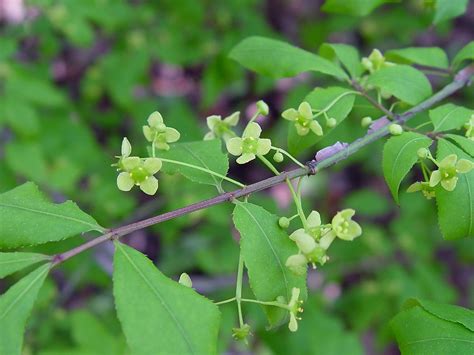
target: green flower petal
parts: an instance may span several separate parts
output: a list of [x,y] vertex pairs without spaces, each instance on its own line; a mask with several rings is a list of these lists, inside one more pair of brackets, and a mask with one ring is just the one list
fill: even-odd
[[207,120],[206,118],[208,128],[212,131],[214,130],[215,126],[221,122],[221,116],[217,115],[212,115],[208,117],[207,116]]
[[353,209],[345,209],[339,212],[342,217],[347,220],[348,220],[354,216],[355,214],[355,210]]
[[286,110],[282,113],[282,117],[287,120],[291,121],[295,121],[298,118],[299,114],[294,108],[291,108]]
[[148,117],[147,121],[150,127],[152,127],[156,128],[161,124],[163,124],[163,119],[161,114],[157,111],[155,111]]
[[301,276],[303,276],[306,272],[307,268],[307,264],[308,262],[306,257],[302,254],[294,254],[296,255],[291,255],[287,260],[285,264],[286,267],[296,275]]
[[325,233],[324,236],[320,239],[319,243],[320,247],[326,250],[328,249],[336,237],[336,234],[332,231]]
[[224,122],[228,124],[230,126],[235,126],[238,124],[240,116],[240,112],[238,111],[232,114],[224,119]]
[[180,133],[176,129],[168,127],[165,130],[166,141],[169,143],[172,143],[178,141],[180,137]]
[[315,246],[316,248],[316,243],[314,239],[303,230],[305,229],[298,229],[290,235],[290,239],[294,241],[297,245],[300,250],[304,253],[307,254],[314,250]]
[[163,142],[154,142],[155,149],[156,148],[160,150],[164,150],[166,151],[170,149],[170,147],[167,143]]
[[127,157],[131,154],[132,148],[130,143],[126,137],[124,137],[122,142],[121,149],[121,153],[122,157],[126,158]]
[[321,224],[321,220],[319,212],[315,211],[312,211],[309,215],[307,219],[307,223],[310,228],[314,228],[320,226]]
[[439,167],[444,169],[452,167],[455,167],[457,159],[457,155],[453,154],[451,154],[447,156],[439,163]]
[[245,153],[239,157],[236,161],[239,164],[244,164],[250,161],[255,159],[255,154],[249,153]]
[[238,156],[242,154],[242,139],[239,137],[234,137],[227,141],[226,146],[229,153],[235,156]]
[[140,189],[145,193],[149,195],[154,195],[156,192],[158,188],[158,181],[154,176],[150,176],[140,184]]
[[474,163],[469,160],[465,159],[461,159],[457,162],[456,167],[456,171],[460,173],[467,173],[473,169],[474,167]]
[[203,139],[206,140],[212,140],[216,138],[215,134],[211,131],[207,133],[206,134]]
[[127,157],[122,160],[122,165],[124,169],[124,170],[129,171],[134,169],[138,167],[141,163],[141,159],[138,157]]
[[154,138],[153,135],[153,133],[149,126],[143,126],[143,133],[147,141],[152,142]]
[[161,168],[162,167],[162,163],[161,159],[157,158],[148,158],[146,159],[145,159],[143,167],[149,174],[153,175],[157,173]]
[[312,132],[319,136],[321,136],[323,135],[323,131],[321,125],[316,120],[312,120],[310,124],[310,128]]
[[431,173],[431,174],[429,183],[431,187],[433,187],[437,185],[441,180],[441,172],[438,170],[436,170]]
[[307,127],[303,127],[297,123],[295,124],[296,130],[298,135],[303,136],[307,135],[309,132],[309,128]]
[[421,182],[415,182],[408,187],[406,191],[409,193],[417,192],[418,191],[422,190],[422,186]]
[[296,317],[293,313],[290,313],[290,319],[288,327],[291,332],[296,332],[298,329],[298,325]]
[[255,138],[259,138],[262,130],[260,126],[256,122],[252,122],[248,124],[243,133],[242,138],[250,138],[248,137]]
[[360,226],[357,222],[353,221],[350,221],[349,224],[347,236],[349,238],[346,240],[352,240],[358,237],[362,234],[362,230]]
[[265,155],[270,151],[271,147],[271,140],[269,139],[259,139],[257,143],[257,154],[260,155]]
[[457,185],[458,177],[451,177],[453,178],[445,179],[441,180],[441,185],[445,190],[449,191],[453,191]]
[[311,120],[313,116],[312,109],[309,103],[305,101],[301,103],[298,108],[298,112],[299,112],[301,116],[307,120]]
[[118,188],[122,191],[130,191],[132,187],[133,187],[135,183],[128,172],[123,172],[119,174],[117,178],[117,184]]

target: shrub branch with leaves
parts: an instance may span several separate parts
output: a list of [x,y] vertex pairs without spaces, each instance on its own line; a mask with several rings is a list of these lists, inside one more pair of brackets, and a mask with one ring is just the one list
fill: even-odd
[[[474,64],[454,72],[464,61],[474,59],[472,52],[461,51],[446,72],[453,75],[452,81],[432,96],[431,85],[422,71],[408,64],[421,64],[427,69],[424,51],[411,48],[409,57],[403,50],[387,52],[387,58],[377,49],[361,60],[355,48],[339,44],[324,44],[324,58],[281,42],[259,37],[250,37],[236,46],[229,56],[249,69],[278,78],[291,76],[307,71],[315,71],[334,77],[341,86],[315,88],[297,108],[289,108],[282,112],[282,118],[289,121],[288,149],[274,146],[255,119],[269,114],[269,106],[260,100],[255,113],[239,134],[238,127],[240,113],[236,112],[223,119],[215,115],[207,118],[208,132],[201,142],[179,143],[180,131],[168,126],[158,111],[151,113],[143,130],[144,139],[149,143],[149,157],[132,156],[132,145],[127,138],[123,139],[120,156],[114,166],[118,171],[117,188],[128,192],[135,186],[148,195],[155,195],[159,188],[159,173],[178,173],[195,182],[217,186],[218,196],[153,217],[115,228],[104,228],[72,202],[54,204],[48,201],[33,183],[27,183],[0,195],[1,249],[18,248],[62,240],[84,232],[95,231],[103,234],[70,250],[51,256],[28,252],[0,252],[0,277],[6,276],[34,264],[43,264],[0,296],[0,354],[20,354],[25,325],[39,290],[49,271],[75,256],[105,242],[113,241],[115,247],[113,289],[117,313],[132,353],[215,353],[220,319],[219,306],[235,302],[238,318],[232,332],[234,339],[246,341],[251,333],[251,325],[246,322],[244,305],[250,303],[261,305],[272,328],[287,322],[290,331],[297,331],[307,294],[306,275],[308,264],[314,267],[330,262],[330,247],[336,240],[351,241],[364,234],[361,227],[354,219],[355,209],[344,209],[324,223],[318,211],[303,208],[301,189],[303,178],[317,178],[319,172],[356,153],[362,148],[388,135],[392,135],[385,144],[383,159],[384,176],[396,202],[401,182],[415,164],[419,164],[425,179],[409,186],[408,192],[422,191],[427,198],[436,198],[439,212],[439,223],[446,239],[473,236],[474,221],[473,210],[473,111],[450,103],[430,109],[469,84],[474,74]],[[240,235],[240,252],[234,297],[213,302],[194,291],[191,278],[183,273],[177,283],[163,275],[144,254],[118,241],[123,235],[225,202],[234,203],[233,221]],[[350,144],[340,142],[314,153],[316,158],[304,163],[295,158],[344,121],[353,107],[355,96],[360,96],[385,116],[375,119],[363,117],[361,123],[368,133]],[[292,216],[277,216],[246,200],[249,195],[284,182],[290,191],[296,213]],[[239,165],[258,160],[276,176],[248,185],[227,176],[229,153]],[[406,124],[416,115],[429,109],[430,122],[414,128]],[[243,298],[245,269],[254,298]],[[287,160],[298,167],[288,171],[280,171],[278,164]],[[437,144],[436,159],[430,149],[434,140]],[[433,124],[433,131],[420,130],[428,124]],[[405,112],[395,110],[401,107],[409,107]],[[228,184],[238,188],[229,192]]]

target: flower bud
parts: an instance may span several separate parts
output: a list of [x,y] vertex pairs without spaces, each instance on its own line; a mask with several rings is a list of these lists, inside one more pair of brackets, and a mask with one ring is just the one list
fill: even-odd
[[187,287],[192,288],[192,281],[190,277],[187,273],[182,273],[180,276],[179,280],[178,282],[182,285]]
[[263,100],[259,100],[256,104],[258,111],[260,114],[265,116],[268,115],[269,111],[269,107],[268,106]]
[[389,132],[393,135],[401,135],[403,132],[403,128],[398,124],[391,124],[389,127]]
[[372,122],[372,118],[369,116],[367,116],[361,119],[361,126],[364,127],[364,128],[369,126]]
[[242,341],[246,341],[248,336],[249,334],[250,336],[250,327],[248,324],[244,324],[242,327],[238,328],[232,328],[232,337],[236,340]]
[[425,148],[420,148],[419,150],[418,148],[417,154],[420,159],[425,159],[427,158],[429,154],[429,150]]
[[281,163],[284,159],[284,157],[282,153],[280,152],[276,152],[273,157],[273,160],[278,163]]
[[326,122],[326,126],[329,128],[334,128],[337,124],[337,120],[334,118],[329,118]]
[[306,258],[303,254],[294,254],[296,255],[291,255],[287,260],[285,264],[291,272],[298,276],[302,276],[306,273],[307,267],[307,262],[308,262]]
[[290,221],[287,217],[280,217],[278,221],[279,226],[284,229],[287,229],[289,227]]

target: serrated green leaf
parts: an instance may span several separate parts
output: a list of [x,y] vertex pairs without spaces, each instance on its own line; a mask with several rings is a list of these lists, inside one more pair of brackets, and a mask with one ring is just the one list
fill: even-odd
[[118,316],[129,345],[134,354],[215,354],[218,334],[220,314],[216,305],[193,290],[169,279],[162,274],[148,258],[136,250],[116,241],[116,248],[114,260],[114,295]]
[[457,53],[452,62],[453,67],[458,67],[463,61],[468,60],[474,60],[474,41],[471,41]]
[[347,76],[342,69],[329,61],[319,56],[284,42],[263,37],[253,36],[245,39],[235,46],[230,53],[229,57],[237,61],[243,66],[260,74],[275,78],[292,77],[304,72],[310,71],[314,71],[333,76],[340,79],[347,79]]
[[[227,154],[223,153],[220,140],[213,140],[201,141],[185,143],[180,143],[173,145],[169,151],[161,151],[157,152],[157,157],[167,159],[169,159],[194,165],[210,170],[224,176],[227,174],[229,164]],[[221,184],[222,178],[194,168],[188,167],[174,163],[163,161],[163,166],[161,171],[170,174],[179,173],[191,180],[198,183],[213,185],[217,186]]]
[[459,16],[465,13],[467,8],[468,0],[436,0],[435,7],[435,12],[433,22],[434,24],[438,24],[442,22]]
[[46,255],[34,253],[21,252],[17,252],[5,253],[0,252],[0,279],[13,273],[29,266],[49,259],[50,257]]
[[290,153],[296,155],[302,152],[306,149],[314,145],[324,138],[347,117],[351,111],[354,105],[355,95],[350,94],[351,90],[341,87],[331,87],[327,88],[317,88],[315,89],[305,97],[305,101],[309,102],[313,109],[322,110],[332,103],[336,99],[342,95],[345,95],[327,111],[328,116],[336,119],[337,123],[335,127],[329,129],[325,124],[325,120],[322,114],[317,118],[323,128],[324,136],[317,136],[311,132],[304,136],[298,135],[293,122],[289,122],[288,145]]
[[341,0],[326,0],[322,8],[323,11],[330,13],[346,14],[356,16],[365,16],[369,14],[376,8],[387,2],[393,2],[393,0],[355,0],[351,1]]
[[[257,299],[263,301],[275,301],[278,296],[282,296],[290,300],[292,287],[301,288],[302,299],[306,298],[305,276],[295,276],[285,265],[286,261],[289,256],[297,253],[296,245],[290,240],[286,232],[278,227],[278,217],[270,213],[261,207],[250,203],[238,203],[235,208],[233,214],[234,223],[241,236],[240,245],[243,258],[248,271],[250,286]],[[288,312],[275,307],[264,307],[271,326],[279,325],[286,319]]]
[[413,354],[445,354],[447,355],[468,354],[472,352],[474,341],[474,331],[466,325],[471,323],[474,316],[473,311],[456,306],[439,304],[432,302],[415,300],[407,303],[405,307],[407,309],[398,314],[390,323],[390,325],[394,333],[401,352],[408,355]]
[[429,117],[433,124],[435,132],[440,132],[459,128],[469,120],[474,111],[461,106],[456,105],[449,103],[444,105],[436,107],[435,109],[429,111]]
[[453,141],[468,154],[472,157],[474,157],[474,141],[471,140],[463,136],[458,135],[454,134],[446,134],[444,137],[449,139]]
[[385,143],[383,153],[383,163],[382,161],[384,177],[395,201],[398,203],[399,200],[398,195],[399,187],[402,181],[411,169],[418,159],[417,150],[421,148],[427,148],[431,145],[432,141],[424,135],[413,132],[405,132],[401,135],[392,137]]
[[416,64],[435,67],[440,68],[448,68],[449,64],[447,55],[441,48],[437,47],[411,47],[407,48],[386,51],[385,56],[388,60],[393,61],[405,64]]
[[336,43],[324,43],[320,48],[319,53],[321,56],[330,60],[333,61],[337,59],[345,68],[349,73],[352,78],[356,78],[360,76],[363,71],[358,50],[354,47],[346,44]]
[[0,342],[0,354],[20,354],[22,350],[23,336],[25,329],[26,322],[30,314],[36,300],[39,291],[47,275],[50,268],[50,263],[40,267],[23,278],[11,287],[7,292],[0,296],[0,327],[1,331]]
[[56,204],[49,202],[34,183],[29,182],[13,189],[0,195],[0,224],[2,228],[0,232],[0,248],[13,248],[22,246],[42,244],[52,241],[58,241],[71,237],[80,233],[94,230],[102,232],[104,229],[91,217],[79,209],[77,205],[70,200],[61,204]]
[[[450,192],[445,190],[439,184],[436,188],[436,197],[438,209],[438,221],[444,238],[449,240],[467,237],[474,237],[474,169],[468,173],[458,174],[458,180],[455,189]],[[450,154],[456,154],[459,159],[467,159],[472,161],[472,158],[461,149],[444,139],[438,139],[437,161],[438,161]]]
[[416,69],[406,65],[396,65],[394,66],[386,67],[379,70],[370,75],[367,82],[368,83],[380,88],[408,104],[415,105],[432,95],[432,90],[430,82],[422,72]]

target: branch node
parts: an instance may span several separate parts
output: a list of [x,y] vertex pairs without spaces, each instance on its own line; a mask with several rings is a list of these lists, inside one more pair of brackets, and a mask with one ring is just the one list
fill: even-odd
[[317,162],[316,160],[307,161],[305,165],[309,168],[308,175],[308,176],[315,175],[317,172]]

